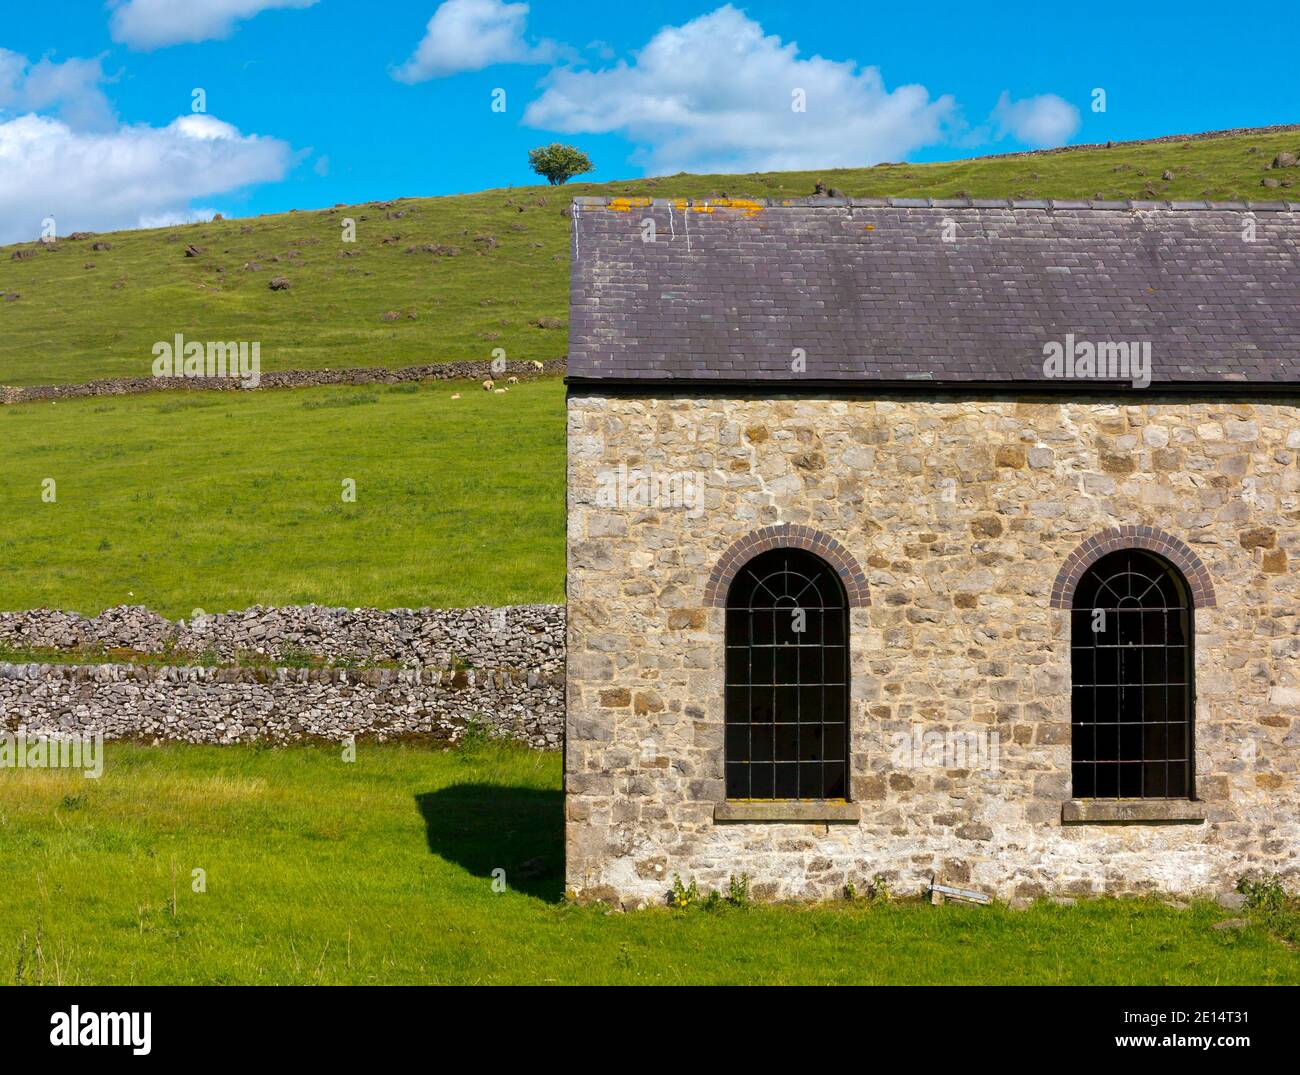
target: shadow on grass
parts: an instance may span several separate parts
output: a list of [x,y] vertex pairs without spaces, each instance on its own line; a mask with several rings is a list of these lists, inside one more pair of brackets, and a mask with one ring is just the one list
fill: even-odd
[[494,869],[502,868],[508,888],[547,901],[559,901],[563,895],[563,795],[557,790],[466,783],[414,796],[426,827],[427,844],[432,852],[488,880]]

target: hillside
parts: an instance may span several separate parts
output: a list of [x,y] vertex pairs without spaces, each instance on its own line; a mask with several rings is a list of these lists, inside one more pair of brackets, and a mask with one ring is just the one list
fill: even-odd
[[[1300,131],[1290,130],[929,164],[883,164],[872,168],[742,175],[680,176],[600,184],[524,187],[437,198],[415,198],[153,230],[121,232],[0,249],[0,384],[20,385],[148,375],[153,343],[183,332],[189,339],[260,340],[263,370],[408,364],[486,358],[499,346],[513,359],[553,359],[566,353],[568,203],[577,195],[680,197],[788,197],[809,195],[818,179],[850,196],[1237,199],[1297,197],[1285,188],[1263,188],[1264,178],[1300,184],[1300,170],[1269,170],[1276,153],[1300,149]],[[356,243],[340,242],[344,217],[356,220]],[[271,291],[271,278],[286,277],[290,289]]]
[[[195,607],[225,611],[260,603],[448,607],[564,600],[564,387],[556,376],[523,382],[502,396],[445,382],[244,393],[176,392],[0,406],[0,440],[6,455],[0,482],[0,611],[44,606],[94,613],[115,604],[141,604],[173,618],[189,616]],[[57,500],[46,503],[38,493],[51,476],[57,483]],[[355,500],[342,497],[345,478],[355,483]]]

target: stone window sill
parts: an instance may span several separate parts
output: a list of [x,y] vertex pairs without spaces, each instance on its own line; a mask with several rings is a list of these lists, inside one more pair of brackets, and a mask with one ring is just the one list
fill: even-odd
[[729,801],[716,804],[714,814],[714,822],[773,822],[856,823],[861,819],[860,804],[841,801],[785,800],[750,800],[746,801]]
[[1197,823],[1206,821],[1206,808],[1203,802],[1187,800],[1086,799],[1065,801],[1062,808],[1062,822],[1070,824],[1138,822],[1143,823]]

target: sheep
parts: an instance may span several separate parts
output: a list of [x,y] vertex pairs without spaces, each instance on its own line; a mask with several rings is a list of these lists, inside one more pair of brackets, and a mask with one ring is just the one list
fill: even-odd
[[486,391],[492,391],[495,386],[495,382],[491,379],[486,379],[482,384],[482,388]]
[[512,385],[516,385],[520,382],[517,376],[512,376],[507,379],[507,384]]

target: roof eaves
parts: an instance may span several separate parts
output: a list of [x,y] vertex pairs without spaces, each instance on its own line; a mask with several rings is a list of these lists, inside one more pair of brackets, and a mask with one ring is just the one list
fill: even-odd
[[840,198],[819,197],[742,199],[743,204],[736,204],[738,200],[726,198],[707,199],[588,196],[575,196],[572,204],[583,207],[608,207],[613,203],[641,205],[662,208],[693,207],[735,208],[750,211],[754,205],[769,209],[796,208],[1026,209],[1078,211],[1083,210],[1122,210],[1288,212],[1300,212],[1300,203],[1280,200],[1254,201],[1224,201],[1192,200],[1182,201],[1093,199],[1087,200],[1049,199],[888,197]]

